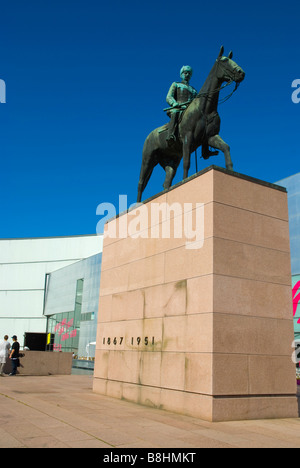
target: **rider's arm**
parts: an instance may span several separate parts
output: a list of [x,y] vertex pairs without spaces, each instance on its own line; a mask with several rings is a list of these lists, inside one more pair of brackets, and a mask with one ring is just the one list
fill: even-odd
[[177,86],[175,82],[171,85],[171,86],[167,95],[166,100],[168,104],[172,107],[176,106],[178,104],[175,98],[176,94],[176,90]]
[[196,89],[194,88],[192,88],[192,99],[196,98],[198,94]]

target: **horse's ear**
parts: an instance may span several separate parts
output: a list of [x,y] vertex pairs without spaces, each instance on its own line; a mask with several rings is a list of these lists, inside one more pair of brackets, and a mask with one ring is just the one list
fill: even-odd
[[228,56],[229,59],[232,59],[233,55],[233,53],[231,50]]
[[219,58],[223,56],[224,50],[224,46],[221,46],[221,48],[219,54]]

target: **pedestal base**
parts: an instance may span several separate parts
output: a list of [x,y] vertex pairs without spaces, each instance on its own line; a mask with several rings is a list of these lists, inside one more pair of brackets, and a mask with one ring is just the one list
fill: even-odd
[[94,391],[97,393],[151,407],[214,422],[245,420],[291,418],[298,418],[297,402],[294,395],[254,396],[245,396],[215,397],[206,395],[146,386],[101,379],[94,380]]
[[[293,337],[291,278],[287,196],[284,189],[212,166],[198,175],[145,203],[143,207],[131,211],[108,223],[106,229],[111,233],[122,231],[122,237],[106,237],[104,242],[100,292],[99,318],[94,380],[94,392],[212,421],[247,419],[298,417],[295,368],[291,358]],[[124,225],[128,232],[124,236]]]

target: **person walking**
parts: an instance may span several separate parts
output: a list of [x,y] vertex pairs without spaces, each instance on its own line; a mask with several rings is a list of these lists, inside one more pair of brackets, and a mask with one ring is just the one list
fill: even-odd
[[5,335],[3,340],[0,341],[0,376],[3,376],[4,374],[4,369],[9,353],[11,346],[9,342],[8,341],[8,335]]
[[8,375],[11,376],[15,376],[17,372],[17,369],[19,361],[19,352],[20,346],[17,340],[17,336],[15,334],[13,337],[12,335],[13,344],[11,350],[10,357],[12,364],[12,372]]

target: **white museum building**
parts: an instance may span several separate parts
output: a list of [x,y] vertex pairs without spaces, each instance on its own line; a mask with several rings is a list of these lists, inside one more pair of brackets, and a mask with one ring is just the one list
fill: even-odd
[[[16,334],[22,347],[25,333],[47,333],[47,315],[45,315],[45,306],[47,291],[47,285],[52,273],[58,270],[65,271],[67,276],[69,266],[95,256],[99,257],[102,251],[103,243],[103,236],[95,235],[85,235],[81,236],[36,238],[8,239],[0,239],[0,339],[6,334],[10,337]],[[72,281],[79,280],[72,277]],[[100,271],[99,273],[99,286],[100,284]]]

